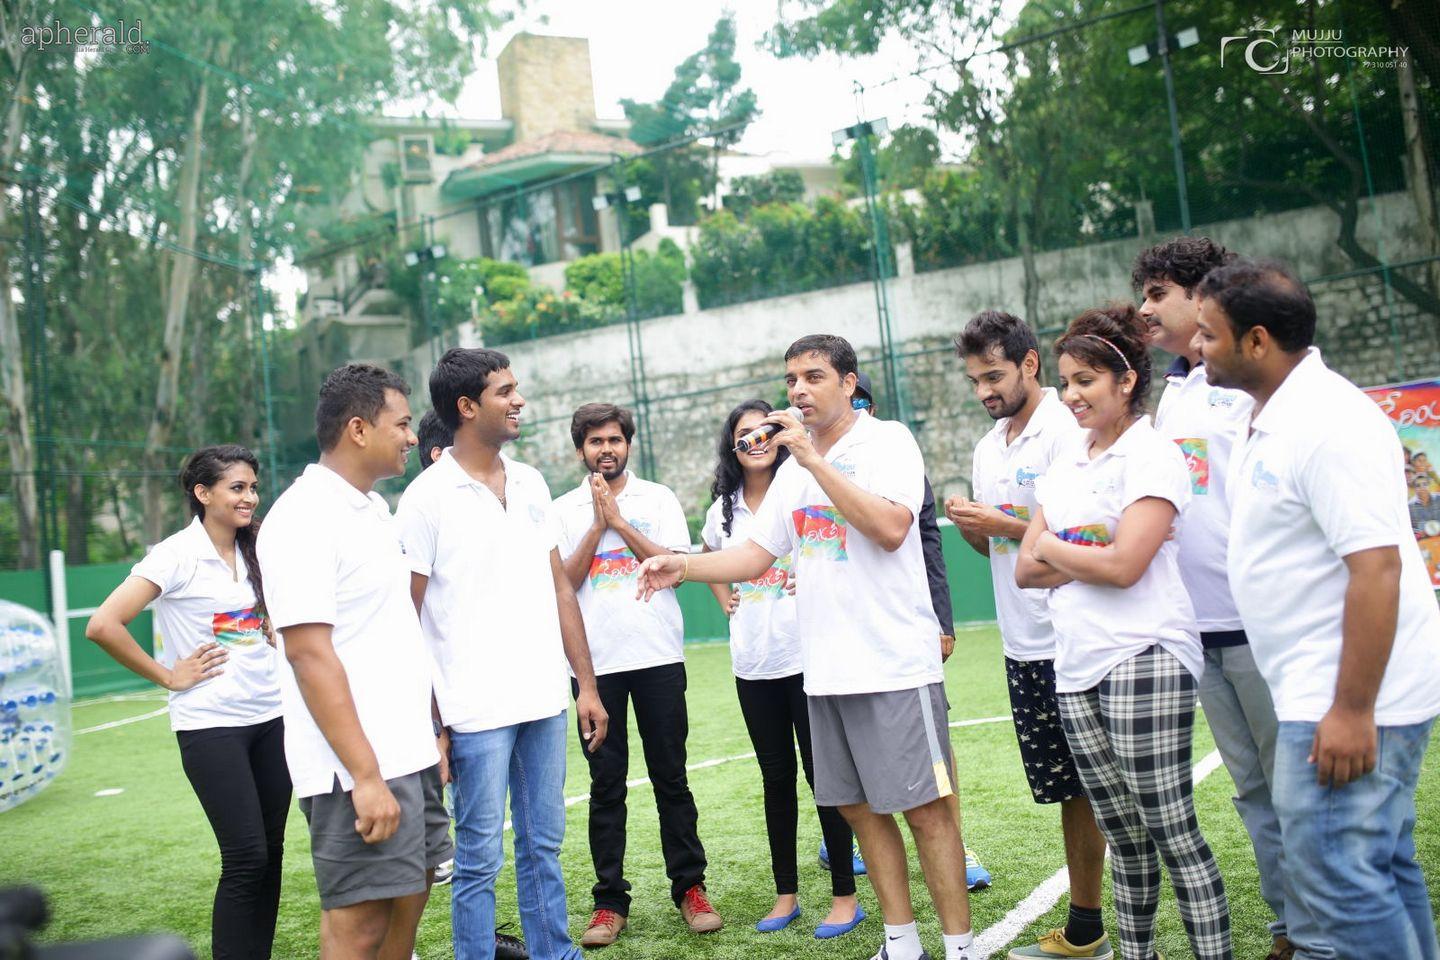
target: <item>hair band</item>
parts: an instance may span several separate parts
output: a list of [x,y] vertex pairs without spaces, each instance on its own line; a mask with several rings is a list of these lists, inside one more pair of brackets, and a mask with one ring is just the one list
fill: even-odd
[[1129,360],[1116,344],[1109,340],[1097,334],[1084,334],[1080,336],[1096,339],[1105,344],[1117,354],[1121,359],[1128,371],[1133,372],[1133,368]]

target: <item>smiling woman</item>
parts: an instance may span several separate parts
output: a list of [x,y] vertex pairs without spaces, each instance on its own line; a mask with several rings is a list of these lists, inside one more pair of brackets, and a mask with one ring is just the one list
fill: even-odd
[[[279,901],[281,854],[292,783],[285,763],[277,664],[264,615],[262,580],[256,553],[259,462],[249,450],[236,444],[202,448],[188,459],[178,478],[194,517],[190,526],[159,543],[101,605],[88,624],[85,635],[127,668],[169,690],[169,710],[184,769],[219,841],[223,866],[212,918],[213,954],[216,958],[262,956],[270,953]],[[163,642],[158,659],[149,657],[125,627],[153,600]]]

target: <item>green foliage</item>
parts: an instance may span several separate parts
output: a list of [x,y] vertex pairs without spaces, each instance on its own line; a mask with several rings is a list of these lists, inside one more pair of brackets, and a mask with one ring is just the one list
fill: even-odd
[[803,200],[805,192],[804,182],[798,171],[781,169],[762,174],[736,177],[730,183],[730,194],[724,198],[724,208],[734,213],[736,217],[743,220],[755,207],[775,203],[794,203]]
[[[905,124],[892,131],[889,138],[874,154],[875,174],[878,191],[883,193],[919,187],[934,170],[940,158],[939,137],[933,129]],[[848,155],[837,159],[848,194],[854,196],[863,195],[864,188],[859,153],[852,144]]]
[[919,187],[921,203],[909,205],[891,197],[887,205],[897,241],[905,240],[911,243],[916,270],[920,272],[1013,256],[1017,250],[1004,199],[987,188],[985,176],[975,171],[936,170],[926,177]]
[[[644,250],[632,252],[637,316],[644,318],[679,313],[683,307],[682,285],[686,275],[684,256],[673,240],[662,239],[655,256]],[[580,258],[566,267],[565,276],[567,289],[585,302],[603,309],[624,312],[626,305],[623,273],[620,255],[616,253],[602,253]]]
[[813,209],[797,203],[774,203],[756,207],[744,223],[727,210],[705,218],[692,253],[691,273],[702,309],[789,293],[796,293],[867,279],[870,267],[870,234],[862,213],[833,198],[820,198]]
[[[727,13],[716,22],[705,48],[687,58],[676,69],[671,83],[659,100],[649,104],[627,99],[619,101],[631,126],[629,137],[643,146],[655,146],[725,127],[740,126],[715,140],[716,148],[735,143],[759,113],[755,92],[740,87],[741,67],[735,58],[736,28],[734,16]],[[688,145],[653,155],[628,165],[626,181],[642,187],[648,199],[666,203],[672,224],[682,225],[694,224],[698,215],[698,201],[715,187],[714,160],[703,147]]]

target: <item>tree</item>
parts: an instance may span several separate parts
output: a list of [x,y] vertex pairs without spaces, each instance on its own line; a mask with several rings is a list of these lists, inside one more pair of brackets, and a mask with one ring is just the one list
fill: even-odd
[[[721,149],[738,141],[749,123],[760,114],[755,92],[740,86],[741,66],[735,59],[736,27],[734,16],[727,13],[716,22],[705,48],[688,57],[677,67],[670,85],[660,99],[652,104],[623,99],[620,104],[631,124],[630,138],[643,146],[657,146],[719,130],[726,131],[713,137],[713,152],[708,171],[700,148],[686,144],[629,165],[643,181],[636,185],[654,188],[654,194],[662,197],[675,224],[695,223],[698,198],[718,188],[718,157]],[[718,193],[712,208],[718,209]]]
[[[875,173],[879,192],[901,191],[918,187],[924,182],[928,174],[935,169],[940,157],[939,137],[933,129],[903,124],[892,132],[888,141],[875,151]],[[837,160],[840,166],[842,181],[853,195],[863,194],[863,180],[858,153],[852,148],[849,154]]]
[[[471,42],[497,22],[484,0],[355,0],[339,5],[313,0],[261,0],[239,7],[208,0],[166,0],[147,9],[143,24],[151,46],[146,54],[111,48],[91,57],[56,47],[27,65],[28,105],[13,162],[39,179],[49,265],[47,350],[60,420],[51,439],[62,475],[66,536],[72,554],[83,554],[89,512],[108,500],[122,525],[138,487],[147,543],[156,540],[174,520],[173,477],[181,453],[201,443],[255,438],[260,392],[255,354],[254,271],[296,245],[321,199],[342,197],[373,133],[368,123],[386,101],[423,92],[453,97],[472,65]],[[12,415],[5,420],[11,469],[25,440]],[[12,1],[0,26],[6,51],[13,48]],[[9,307],[9,281],[0,275],[0,311]],[[0,216],[13,216],[14,197],[6,195]],[[0,312],[0,336],[14,325]],[[17,395],[6,375],[7,402]],[[0,369],[12,366],[8,345]]]

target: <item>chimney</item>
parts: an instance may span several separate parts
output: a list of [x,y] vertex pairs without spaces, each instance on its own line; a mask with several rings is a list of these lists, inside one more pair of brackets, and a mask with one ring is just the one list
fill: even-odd
[[498,70],[502,116],[514,124],[515,142],[530,140],[558,131],[592,131],[596,120],[589,44],[586,38],[543,36],[519,32],[503,49],[498,59]]

